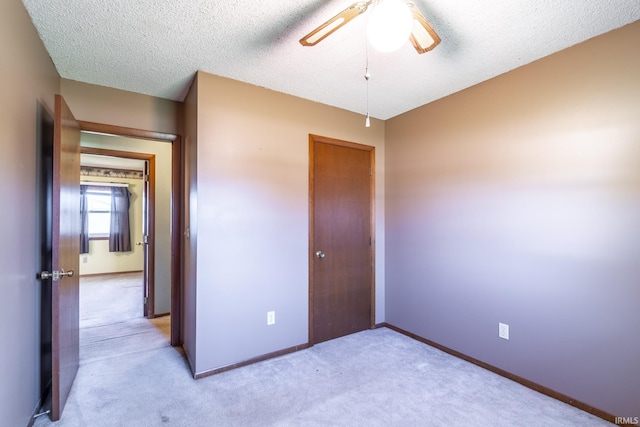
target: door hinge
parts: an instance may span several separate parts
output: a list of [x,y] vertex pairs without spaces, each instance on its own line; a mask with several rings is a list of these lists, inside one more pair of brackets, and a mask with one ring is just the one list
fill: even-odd
[[145,182],[149,182],[149,175],[145,174],[143,178],[144,183]]
[[370,237],[369,241],[369,245],[372,246],[372,237]]
[[144,304],[146,305],[148,302],[148,297],[145,296],[144,299]]
[[370,166],[369,171],[369,175],[372,176],[372,169]]

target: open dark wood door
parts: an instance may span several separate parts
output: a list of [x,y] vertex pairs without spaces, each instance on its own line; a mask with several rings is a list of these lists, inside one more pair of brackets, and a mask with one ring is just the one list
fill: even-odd
[[372,172],[373,156],[373,147],[312,136],[310,146],[311,239],[310,270],[310,343],[317,343],[364,330],[373,326],[373,176]]
[[80,176],[80,127],[61,95],[56,95],[55,102],[54,125],[52,213],[52,273],[42,273],[43,279],[51,280],[52,310],[52,368],[51,417],[54,421],[59,419],[68,397],[79,366],[79,260],[80,206],[79,184]]

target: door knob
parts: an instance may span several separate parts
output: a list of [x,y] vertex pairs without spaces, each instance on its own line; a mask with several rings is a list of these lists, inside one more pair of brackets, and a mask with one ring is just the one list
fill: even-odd
[[64,277],[73,277],[74,273],[74,270],[64,271],[66,270],[62,269],[59,271],[52,271],[54,272],[43,271],[39,274],[39,278],[43,280],[52,279],[52,281],[58,281]]
[[136,242],[135,245],[138,246],[142,246],[143,244],[143,242]]
[[315,253],[316,257],[320,258],[324,258],[325,256],[325,255],[322,251],[318,251]]
[[60,277],[73,277],[74,273],[74,270],[65,271],[64,269],[61,269],[60,273]]

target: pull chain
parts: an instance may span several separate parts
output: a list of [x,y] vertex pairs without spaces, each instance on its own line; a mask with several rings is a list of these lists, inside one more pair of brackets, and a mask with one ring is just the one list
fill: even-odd
[[369,81],[370,77],[369,68],[369,64],[368,43],[365,38],[366,54],[366,61],[365,72],[364,77],[366,81],[366,110],[365,127],[370,128],[369,100]]

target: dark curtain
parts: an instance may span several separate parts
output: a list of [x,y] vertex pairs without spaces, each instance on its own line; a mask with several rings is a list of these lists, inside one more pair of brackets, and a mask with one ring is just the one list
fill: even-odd
[[85,185],[81,185],[80,188],[81,199],[80,204],[81,224],[80,245],[80,254],[84,254],[89,253],[89,242],[88,219],[88,206],[87,195],[88,187]]
[[127,252],[131,251],[130,229],[129,220],[129,213],[130,197],[128,188],[122,187],[111,187],[111,216],[109,242],[109,252]]

